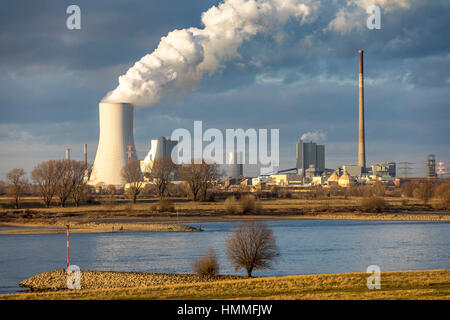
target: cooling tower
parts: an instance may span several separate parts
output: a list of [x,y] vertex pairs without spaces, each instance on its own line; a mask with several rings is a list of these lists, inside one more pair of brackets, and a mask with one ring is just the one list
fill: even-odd
[[98,147],[89,184],[94,185],[102,182],[108,185],[124,185],[125,182],[121,175],[122,169],[129,161],[137,160],[133,134],[133,105],[126,103],[113,103],[101,102],[99,105],[99,123],[100,131]]
[[358,165],[364,169],[366,167],[365,142],[365,133],[364,110],[364,88],[363,65],[363,51],[359,49],[359,127],[358,158]]
[[230,152],[229,155],[229,164],[228,171],[229,177],[241,177],[243,174],[243,170],[242,153],[240,152]]

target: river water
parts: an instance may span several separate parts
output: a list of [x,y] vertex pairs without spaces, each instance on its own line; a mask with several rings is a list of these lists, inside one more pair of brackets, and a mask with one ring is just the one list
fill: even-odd
[[[281,254],[271,270],[255,270],[253,276],[275,276],[279,275],[354,272],[365,272],[369,265],[379,265],[382,271],[450,268],[450,222],[369,221],[335,220],[281,220],[266,222],[273,230]],[[192,272],[191,262],[203,254],[208,247],[214,248],[219,258],[221,274],[244,274],[243,270],[235,272],[227,261],[225,254],[225,236],[231,234],[233,222],[201,223],[204,232],[147,232],[100,234],[72,234],[70,240],[70,263],[78,265],[82,269],[186,273]],[[49,235],[0,235],[0,293],[10,293],[22,290],[18,285],[19,282],[37,273],[66,267],[66,234],[51,234]],[[191,225],[200,227],[200,223]]]

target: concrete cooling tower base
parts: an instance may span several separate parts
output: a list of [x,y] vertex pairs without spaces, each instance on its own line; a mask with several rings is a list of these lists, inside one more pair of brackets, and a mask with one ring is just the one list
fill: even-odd
[[101,102],[99,105],[99,118],[100,134],[98,147],[89,183],[91,185],[95,185],[102,183],[109,185],[123,186],[126,182],[122,177],[121,173],[124,166],[128,163],[129,159],[133,161],[138,159],[137,158],[134,142],[133,129],[133,105],[128,103],[117,103]]

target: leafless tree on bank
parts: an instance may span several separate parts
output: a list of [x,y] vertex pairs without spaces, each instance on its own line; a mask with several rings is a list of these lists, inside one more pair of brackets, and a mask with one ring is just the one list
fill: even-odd
[[122,176],[129,185],[126,191],[133,203],[136,203],[137,196],[138,196],[143,186],[143,175],[140,168],[140,161],[136,160],[125,165],[122,170]]
[[17,210],[20,206],[20,201],[27,189],[29,185],[28,180],[25,176],[25,171],[21,168],[15,168],[8,172],[6,176],[7,180],[9,184],[8,188],[8,192],[14,199],[14,206]]
[[49,207],[56,192],[58,185],[59,176],[61,172],[57,167],[57,160],[49,160],[36,165],[31,174],[33,182],[38,185],[39,193],[44,203],[47,208]]
[[73,161],[71,166],[72,174],[72,178],[73,186],[71,194],[73,200],[76,206],[78,207],[81,201],[86,195],[88,191],[87,184],[87,178],[89,176],[91,169],[90,164],[86,169],[83,161]]
[[218,179],[219,175],[219,169],[218,165],[214,163],[210,164],[202,160],[202,162],[197,164],[193,161],[189,164],[184,164],[180,167],[179,172],[180,178],[186,182],[188,190],[193,201],[202,201],[206,200],[208,191],[213,185],[213,182]]
[[161,199],[168,193],[168,186],[170,182],[170,176],[175,170],[176,167],[169,156],[155,159],[151,168],[151,172],[149,173],[147,177],[154,182],[157,189],[158,195]]
[[73,188],[72,165],[72,160],[67,160],[61,159],[63,160],[57,160],[55,164],[56,165],[56,169],[59,173],[58,174],[59,178],[57,182],[56,194],[59,199],[60,206],[64,208],[67,200],[71,195]]
[[229,237],[226,238],[226,255],[236,272],[241,268],[245,268],[248,277],[251,277],[253,269],[264,269],[271,268],[271,262],[280,255],[278,249],[272,230],[263,222],[249,221],[251,222],[241,223],[233,227],[233,234]]

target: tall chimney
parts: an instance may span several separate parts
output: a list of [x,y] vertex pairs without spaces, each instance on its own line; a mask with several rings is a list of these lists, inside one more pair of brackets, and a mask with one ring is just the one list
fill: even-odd
[[359,49],[359,134],[358,157],[358,165],[362,167],[363,169],[366,168],[365,147],[365,134],[364,111],[364,89],[363,66],[363,51]]
[[66,151],[66,160],[70,160],[70,148],[67,148]]
[[87,168],[87,144],[84,144],[84,151],[83,149],[84,155],[84,167],[86,171]]

